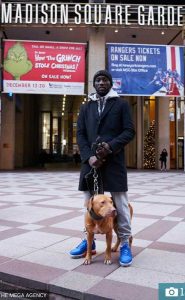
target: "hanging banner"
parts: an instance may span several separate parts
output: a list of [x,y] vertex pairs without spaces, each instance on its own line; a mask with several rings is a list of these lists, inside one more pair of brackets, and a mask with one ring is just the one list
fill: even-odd
[[184,96],[184,47],[174,46],[147,45],[125,44],[108,44],[108,68],[113,78],[113,88],[120,94],[126,95],[157,96],[175,96],[177,97]]
[[15,93],[44,94],[55,94],[78,95],[84,94],[85,70],[85,44],[49,42],[29,41],[19,41],[5,40],[4,45],[3,80],[3,91],[7,93],[11,92]]

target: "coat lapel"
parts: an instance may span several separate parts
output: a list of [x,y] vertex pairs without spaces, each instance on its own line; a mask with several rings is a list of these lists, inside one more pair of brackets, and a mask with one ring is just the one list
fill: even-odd
[[108,99],[102,114],[101,115],[100,120],[102,120],[107,114],[115,103],[116,102],[116,98],[112,98]]
[[99,115],[97,106],[97,102],[95,101],[91,101],[90,103],[91,107],[90,105],[91,108],[89,109],[93,112],[92,113],[96,120],[99,120]]

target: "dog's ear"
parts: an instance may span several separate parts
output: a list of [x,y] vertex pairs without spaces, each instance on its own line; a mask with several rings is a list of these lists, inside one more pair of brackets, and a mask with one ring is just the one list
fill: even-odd
[[89,199],[87,207],[89,211],[92,209],[93,203],[92,204],[93,200],[94,197],[93,196]]

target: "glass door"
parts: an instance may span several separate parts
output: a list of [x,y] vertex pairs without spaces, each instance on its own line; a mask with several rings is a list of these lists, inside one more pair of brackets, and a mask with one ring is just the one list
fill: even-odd
[[61,156],[62,152],[62,118],[60,117],[53,117],[51,113],[52,112],[42,112],[41,122],[42,134],[42,138],[41,149],[54,156]]
[[41,132],[42,136],[41,149],[42,151],[46,151],[48,154],[51,153],[51,113],[49,112],[43,112],[41,116]]

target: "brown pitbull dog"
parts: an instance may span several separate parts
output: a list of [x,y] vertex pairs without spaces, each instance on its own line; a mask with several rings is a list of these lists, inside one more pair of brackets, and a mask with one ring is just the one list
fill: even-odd
[[[116,217],[117,213],[112,198],[108,196],[103,194],[99,194],[94,196],[89,200],[86,214],[85,215],[85,226],[87,233],[87,251],[85,259],[84,264],[87,265],[91,263],[92,257],[91,249],[94,237],[94,234],[106,234],[106,241],[107,247],[106,247],[104,263],[109,265],[111,262],[111,249],[113,230],[113,228],[117,235],[117,240],[115,245],[112,249],[113,252],[117,251],[120,243],[120,240],[117,233],[117,219]],[[133,207],[129,204],[130,213],[132,219],[133,212]],[[129,238],[130,247],[132,242],[132,237]]]

